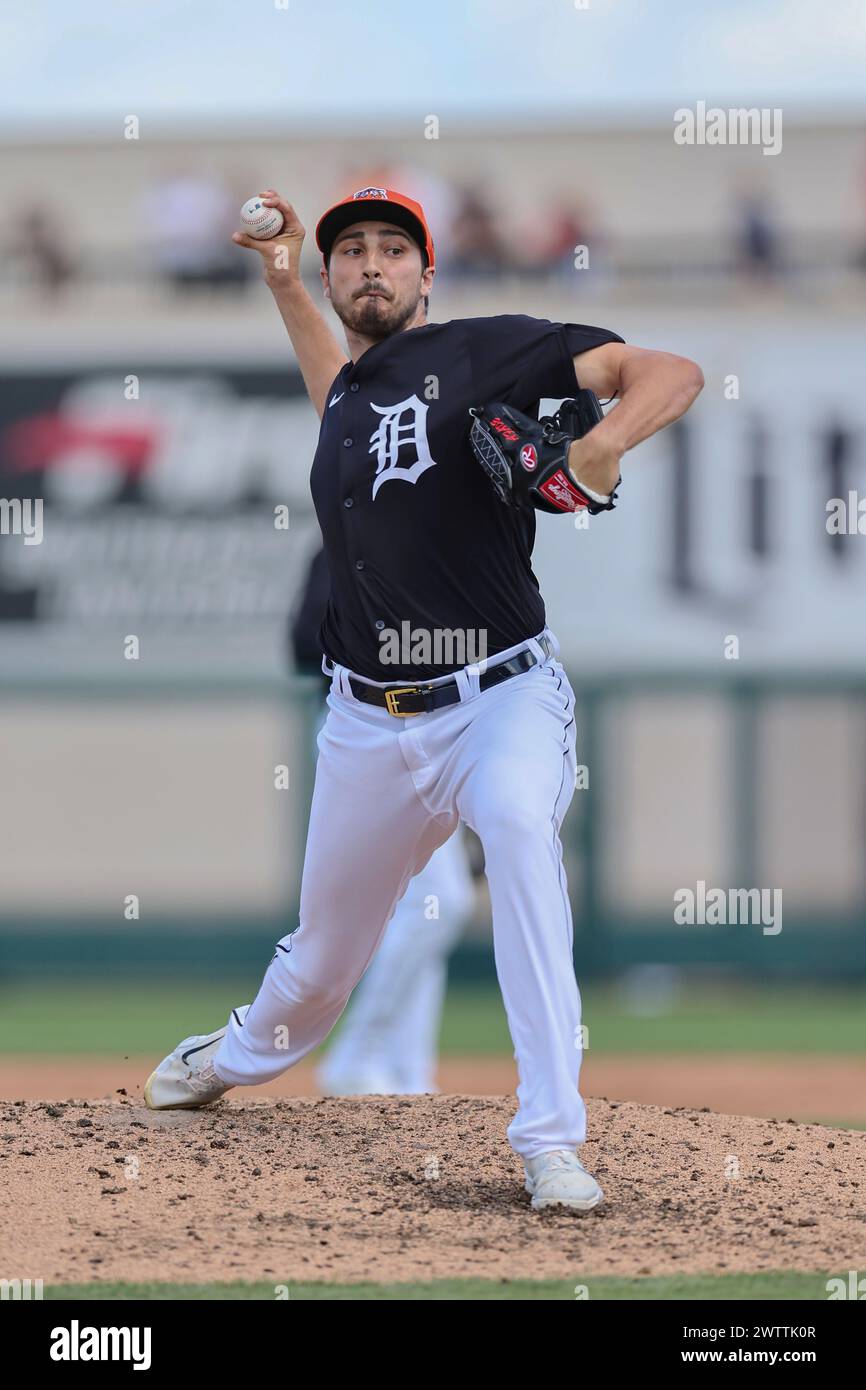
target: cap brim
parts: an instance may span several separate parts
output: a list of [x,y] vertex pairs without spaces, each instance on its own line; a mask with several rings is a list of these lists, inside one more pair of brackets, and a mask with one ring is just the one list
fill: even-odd
[[326,214],[317,228],[316,237],[317,243],[326,260],[330,254],[334,241],[341,231],[358,222],[367,220],[385,222],[399,227],[410,234],[421,251],[423,258],[427,261],[425,229],[418,218],[408,209],[401,205],[380,199],[360,199],[348,204],[339,205]]

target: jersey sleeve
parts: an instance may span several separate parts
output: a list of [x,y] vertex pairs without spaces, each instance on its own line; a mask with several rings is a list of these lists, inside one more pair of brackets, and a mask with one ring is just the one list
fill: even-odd
[[573,361],[573,356],[607,342],[625,342],[617,333],[603,328],[539,319],[524,315],[503,315],[466,321],[473,383],[478,405],[490,400],[502,401],[528,412],[543,398],[561,399],[573,395],[578,386]]

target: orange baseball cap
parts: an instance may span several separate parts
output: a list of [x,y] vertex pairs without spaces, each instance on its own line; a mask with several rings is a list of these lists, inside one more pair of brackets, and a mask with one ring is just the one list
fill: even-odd
[[326,264],[334,241],[339,232],[356,222],[364,220],[374,220],[392,223],[406,231],[415,239],[426,256],[428,268],[435,265],[433,240],[421,204],[401,193],[380,187],[365,187],[335,204],[320,218],[316,230],[316,242]]

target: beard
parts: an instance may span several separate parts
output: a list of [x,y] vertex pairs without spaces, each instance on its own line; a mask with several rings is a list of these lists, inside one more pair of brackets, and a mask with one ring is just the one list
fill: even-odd
[[400,331],[413,316],[421,299],[420,293],[414,302],[406,303],[382,296],[362,296],[333,307],[344,326],[361,336],[376,340],[380,340]]

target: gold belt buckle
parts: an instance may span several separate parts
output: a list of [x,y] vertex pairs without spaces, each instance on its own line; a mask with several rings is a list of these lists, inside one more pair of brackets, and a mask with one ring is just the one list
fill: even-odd
[[424,711],[402,711],[397,708],[397,703],[398,697],[408,693],[418,693],[421,687],[415,686],[408,686],[394,689],[389,689],[385,691],[385,700],[387,709],[390,714],[399,717],[412,717]]

